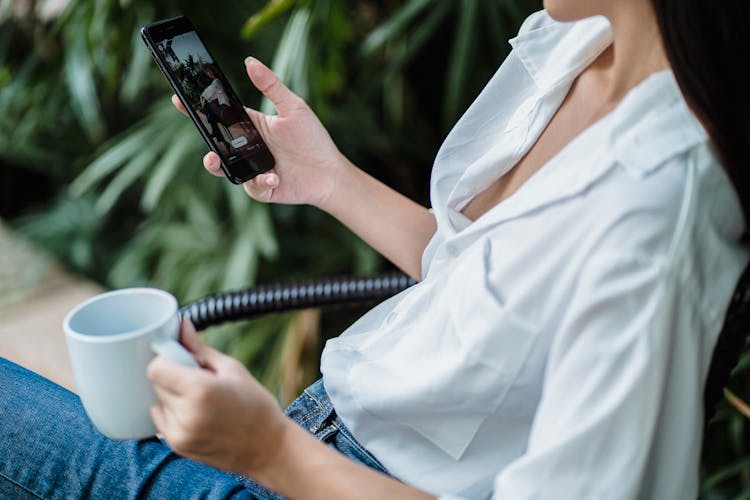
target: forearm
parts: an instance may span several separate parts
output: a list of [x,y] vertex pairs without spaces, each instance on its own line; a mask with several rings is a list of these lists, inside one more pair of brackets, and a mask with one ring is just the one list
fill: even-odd
[[435,218],[427,209],[397,192],[353,165],[342,156],[343,165],[335,181],[335,185],[327,199],[323,201],[319,207],[339,220],[371,246],[401,269],[418,280],[422,278],[421,259],[424,249],[436,230]]
[[366,499],[431,499],[435,497],[400,482],[390,477],[351,460],[320,442],[293,422],[289,421],[281,438],[276,452],[261,470],[248,471],[248,475],[274,490],[289,498],[322,499],[328,500],[357,498]]

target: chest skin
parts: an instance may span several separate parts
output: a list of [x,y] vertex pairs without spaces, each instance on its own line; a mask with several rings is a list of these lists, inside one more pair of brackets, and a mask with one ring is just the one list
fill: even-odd
[[527,180],[578,135],[605,115],[615,107],[621,96],[608,98],[606,91],[613,60],[613,46],[605,50],[576,78],[562,103],[539,137],[529,150],[514,167],[484,190],[476,195],[461,211],[463,215],[473,221],[517,191]]

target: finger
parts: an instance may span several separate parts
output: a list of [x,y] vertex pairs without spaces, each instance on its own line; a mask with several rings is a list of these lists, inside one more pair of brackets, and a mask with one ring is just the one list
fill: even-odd
[[274,189],[279,185],[279,178],[277,174],[272,172],[267,172],[257,176],[243,184],[243,187],[247,194],[258,201],[269,202],[271,201]]
[[183,114],[188,117],[188,114],[183,104],[179,98],[178,96],[173,94],[171,97],[171,101],[174,106]]
[[169,436],[179,424],[179,419],[172,409],[162,404],[158,403],[150,407],[149,412],[152,420],[158,431],[164,438],[168,440]]
[[162,385],[156,384],[151,384],[158,401],[163,405],[168,406],[172,406],[179,403],[179,402],[184,396],[183,394],[175,391],[170,387],[166,387]]
[[254,109],[248,107],[244,107],[246,113],[255,127],[261,135],[265,142],[269,142],[268,132],[267,125],[265,119],[266,118],[264,114]]
[[147,368],[147,377],[152,383],[155,389],[158,387],[170,392],[177,394],[184,394],[189,391],[191,387],[195,386],[196,377],[201,373],[200,369],[186,366],[171,360],[158,354],[149,364]]
[[218,155],[214,152],[210,150],[203,158],[203,164],[205,169],[210,173],[215,176],[219,177],[224,176],[223,172],[221,169],[221,161]]
[[165,411],[161,404],[156,404],[151,406],[150,411],[150,415],[152,420],[158,431],[163,434],[165,430],[169,428],[167,416]]
[[272,103],[280,116],[286,115],[298,107],[303,101],[286,87],[277,76],[271,70],[258,60],[252,57],[248,57],[245,61],[247,73],[253,83]]
[[215,349],[204,343],[198,336],[194,326],[188,318],[185,318],[182,323],[181,328],[180,341],[194,356],[200,365],[207,368],[212,368],[224,355]]
[[249,107],[245,106],[244,108],[246,112],[257,129],[260,119],[263,116],[261,112]]

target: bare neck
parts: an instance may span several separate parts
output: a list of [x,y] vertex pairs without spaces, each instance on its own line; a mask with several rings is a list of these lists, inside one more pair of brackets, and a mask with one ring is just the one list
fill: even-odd
[[612,45],[602,53],[592,66],[602,80],[607,101],[617,102],[633,87],[652,74],[670,67],[658,28],[655,16],[649,0],[636,0],[632,1],[611,2],[609,11],[604,14],[611,23],[614,37]]

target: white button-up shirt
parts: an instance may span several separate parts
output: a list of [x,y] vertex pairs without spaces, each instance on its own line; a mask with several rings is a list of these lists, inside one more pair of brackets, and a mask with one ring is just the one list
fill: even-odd
[[513,51],[448,137],[436,157],[431,184],[431,199],[438,229],[423,255],[424,280],[378,306],[325,346],[322,362],[323,380],[338,413],[355,435],[398,479],[437,494],[500,499],[686,499],[696,497],[702,425],[702,388],[713,348],[734,286],[747,260],[747,251],[738,243],[745,226],[737,196],[711,149],[706,133],[688,109],[670,71],[657,72],[632,89],[612,112],[580,134],[512,195],[472,222],[459,212],[476,195],[509,170],[529,150],[559,107],[576,76],[613,40],[610,25],[603,17],[562,24],[542,12],[530,16],[512,43]]

